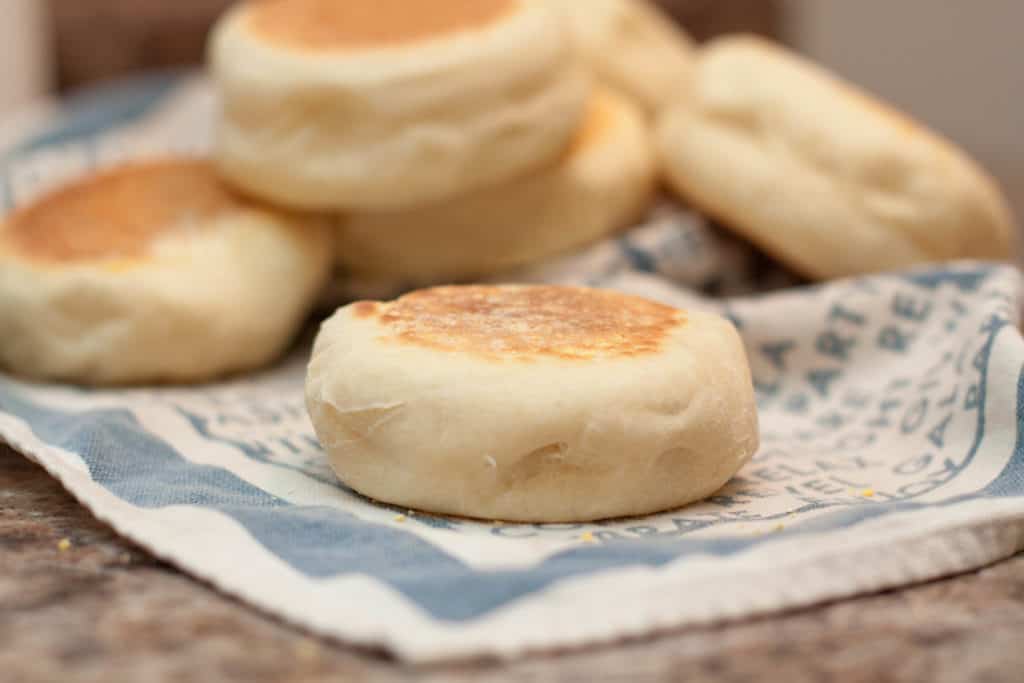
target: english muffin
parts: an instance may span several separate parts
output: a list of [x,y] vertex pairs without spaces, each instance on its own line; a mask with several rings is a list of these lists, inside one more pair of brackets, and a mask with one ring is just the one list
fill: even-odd
[[194,381],[266,364],[280,354],[297,330],[328,273],[331,255],[330,234],[319,220],[290,214],[244,199],[220,183],[208,161],[186,159],[165,159],[124,165],[81,179],[17,210],[0,222],[0,351],[0,366],[27,377],[97,384]]
[[1004,259],[1010,257],[1014,231],[1008,207],[995,182],[964,153],[936,134],[789,51],[762,39],[742,36],[717,39],[702,50],[698,63],[692,99],[664,111],[659,124],[658,147],[669,181],[682,196],[804,275],[821,279],[900,268],[919,263],[961,258]]
[[224,104],[215,154],[227,179],[254,195],[286,205],[308,209],[394,209],[442,199],[501,182],[551,162],[566,145],[582,118],[589,90],[588,79],[574,54],[563,26],[549,8],[532,0],[464,0],[341,2],[334,0],[265,0],[241,4],[226,14],[212,34],[209,61]]
[[649,131],[642,112],[629,100],[610,91],[598,90],[591,100],[588,112],[573,141],[556,162],[508,182],[468,193],[452,199],[400,211],[354,212],[341,218],[337,242],[337,261],[351,276],[363,279],[396,278],[421,284],[433,284],[481,275],[543,259],[598,239],[638,219],[651,200],[655,188],[656,166]]
[[732,324],[714,315],[678,310],[643,299],[609,291],[553,286],[475,286],[442,287],[414,292],[389,303],[362,301],[341,309],[321,327],[308,370],[306,398],[313,425],[339,479],[362,494],[403,507],[488,519],[545,522],[579,521],[656,512],[704,498],[726,483],[757,449],[758,433],[753,388],[743,346]]

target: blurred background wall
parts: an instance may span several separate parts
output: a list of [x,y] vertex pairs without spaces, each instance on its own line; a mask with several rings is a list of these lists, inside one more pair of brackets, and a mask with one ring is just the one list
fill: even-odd
[[783,8],[785,19],[782,37],[812,57],[905,110],[962,145],[997,176],[1014,205],[1019,227],[1024,219],[1024,3],[1020,0],[939,1],[933,0],[788,0]]
[[30,101],[49,89],[54,79],[52,39],[45,3],[35,0],[0,0],[0,116]]
[[[701,40],[723,32],[747,30],[778,37],[908,111],[964,146],[999,178],[1014,203],[1019,224],[1024,216],[1024,39],[1024,3],[1020,0],[992,0],[945,2],[918,0],[661,0],[662,4]],[[0,0],[0,113],[13,108],[53,86],[66,89],[140,69],[198,63],[209,24],[232,0]]]

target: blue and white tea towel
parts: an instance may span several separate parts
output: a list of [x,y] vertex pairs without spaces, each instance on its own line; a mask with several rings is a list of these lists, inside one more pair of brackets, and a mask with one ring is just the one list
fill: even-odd
[[[663,206],[651,220],[620,238],[514,277],[615,287],[673,304],[717,309],[735,321],[748,346],[760,404],[763,447],[736,479],[705,503],[649,517],[584,524],[493,524],[419,514],[374,503],[337,484],[310,429],[302,401],[305,348],[274,369],[228,382],[198,387],[101,391],[32,384],[0,376],[0,437],[45,468],[98,517],[154,554],[259,608],[320,634],[388,649],[403,658],[420,661],[484,655],[510,656],[529,650],[613,640],[673,626],[748,616],[930,579],[990,563],[1024,548],[1024,342],[1018,329],[1022,282],[1011,268],[967,263],[790,290],[760,297],[710,300],[687,287],[738,284],[736,249],[683,210]],[[139,143],[202,150],[215,103],[202,81],[156,79],[37,111],[0,130],[4,166],[0,178],[7,207],[21,203],[51,184],[134,150]]]

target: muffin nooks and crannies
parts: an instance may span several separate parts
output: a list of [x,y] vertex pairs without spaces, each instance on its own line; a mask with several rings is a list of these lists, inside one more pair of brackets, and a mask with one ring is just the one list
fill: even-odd
[[547,522],[588,520],[656,512],[705,498],[727,482],[754,452],[758,444],[757,421],[751,378],[743,346],[732,324],[714,315],[678,310],[646,300],[608,291],[556,286],[452,286],[417,291],[388,303],[365,301],[346,306],[325,322],[317,339],[307,377],[307,405],[317,433],[340,480],[363,494],[400,506],[480,518]]
[[800,57],[763,39],[743,36],[720,38],[701,50],[692,91],[662,115],[657,136],[659,151],[670,183],[688,200],[803,274],[822,279],[900,268],[919,263],[963,258],[1006,259],[1011,255],[1013,227],[1008,207],[995,182],[968,157],[949,142]]
[[561,15],[567,26],[577,51],[601,81],[635,99],[650,113],[655,113],[667,103],[682,96],[688,88],[692,77],[695,46],[687,33],[650,0],[545,0]]
[[341,2],[330,0],[267,0],[242,4],[226,14],[212,34],[211,67],[224,101],[215,156],[226,178],[255,195],[295,207],[314,209],[393,209],[438,200],[504,181],[551,162],[571,138],[584,112],[589,85],[562,25],[545,4],[529,0],[464,0]]
[[592,97],[588,112],[569,147],[550,165],[507,183],[482,189],[452,199],[401,211],[379,212],[353,212],[340,218],[336,258],[351,277],[398,278],[407,282],[430,284],[483,275],[547,258],[598,239],[635,221],[649,204],[655,188],[656,167],[649,129],[642,113],[627,98],[600,88]]
[[203,380],[226,372],[253,368],[276,358],[293,336],[327,275],[331,250],[330,235],[319,221],[295,216],[243,199],[223,185],[205,160],[171,159],[124,165],[71,184],[9,215],[0,226],[0,366],[29,377],[97,384]]

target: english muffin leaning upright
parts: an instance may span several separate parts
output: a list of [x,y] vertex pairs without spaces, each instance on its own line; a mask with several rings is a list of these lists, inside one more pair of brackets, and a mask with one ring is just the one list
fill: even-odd
[[592,97],[587,114],[569,147],[551,164],[513,180],[431,204],[398,211],[352,212],[341,217],[336,243],[338,263],[351,275],[364,278],[396,278],[413,284],[431,284],[484,275],[543,259],[594,241],[640,217],[655,191],[656,167],[649,127],[642,112],[628,98],[599,87]]
[[662,113],[657,134],[658,147],[670,184],[686,198],[801,273],[817,278],[846,276],[958,258],[1005,259],[1010,256],[1014,232],[1009,209],[994,181],[963,152],[936,134],[781,46],[751,36],[720,37],[701,50],[692,93]]
[[319,221],[268,208],[236,195],[220,182],[207,161],[169,159],[124,165],[73,183],[12,213],[0,225],[0,367],[30,377],[99,384],[202,380],[227,372],[252,368],[270,361],[282,351],[298,329],[329,271],[330,235]]
[[550,162],[568,143],[584,112],[589,89],[585,71],[575,58],[566,30],[548,7],[533,0],[433,0],[429,2],[306,0],[264,0],[238,5],[221,20],[212,35],[209,60],[224,103],[215,156],[226,178],[255,195],[295,207],[314,209],[393,209],[441,199],[499,182]]

